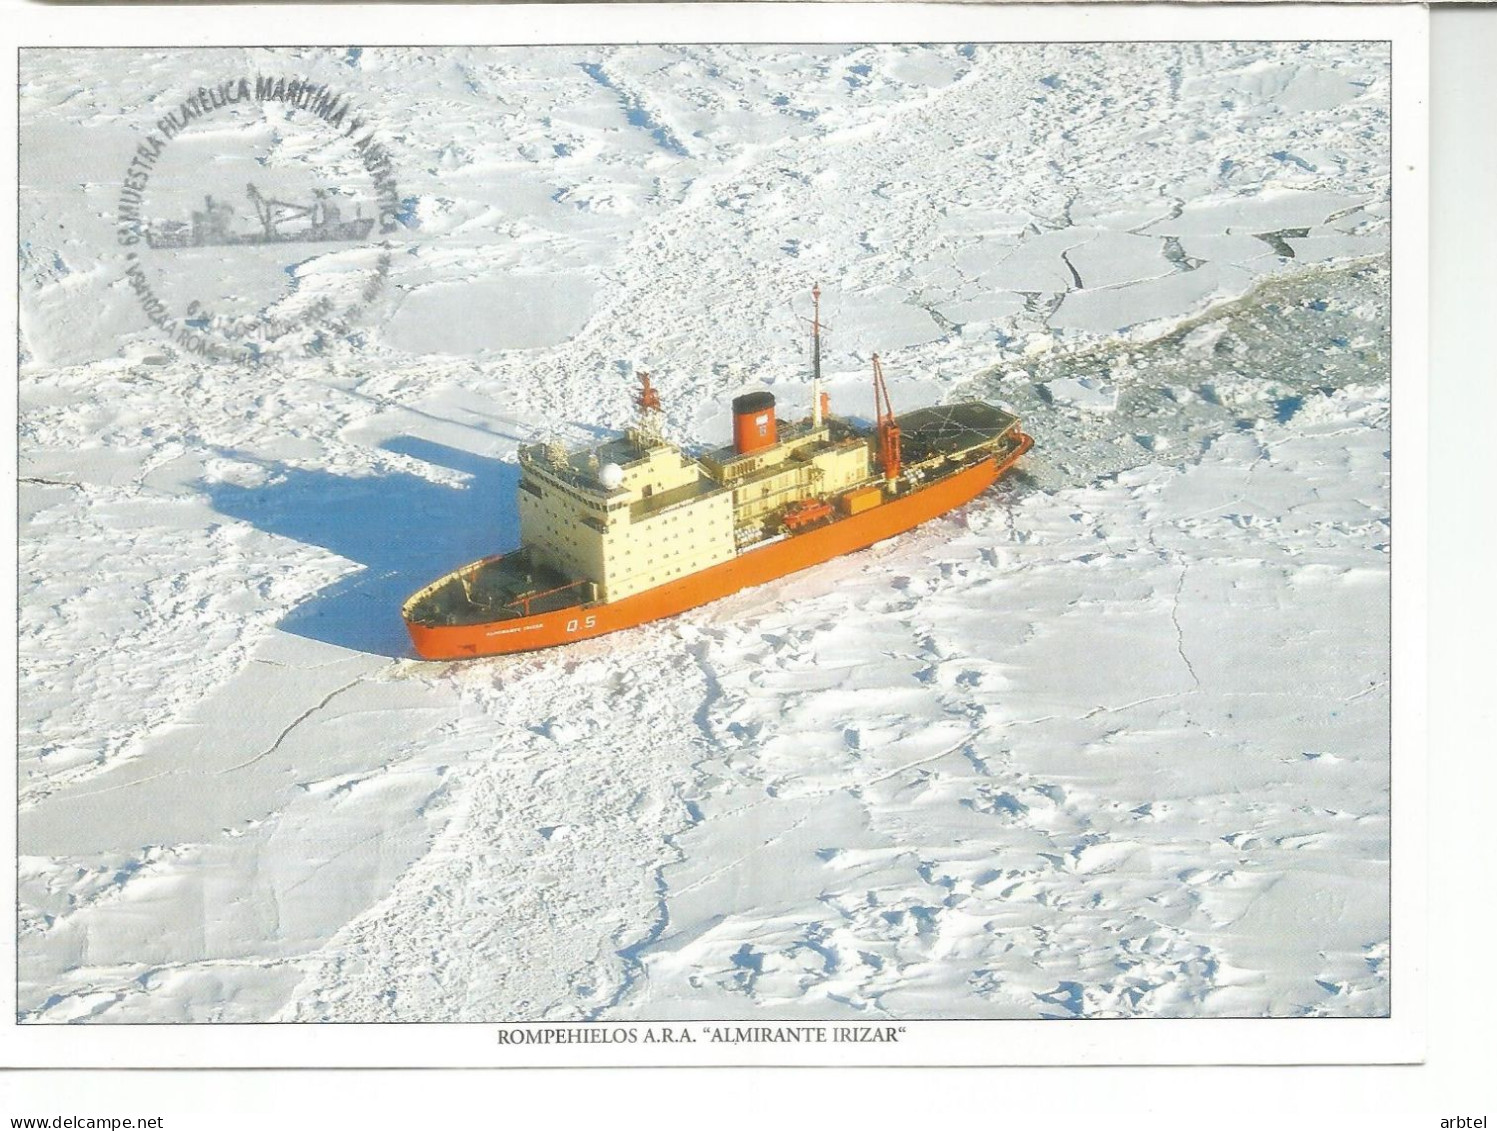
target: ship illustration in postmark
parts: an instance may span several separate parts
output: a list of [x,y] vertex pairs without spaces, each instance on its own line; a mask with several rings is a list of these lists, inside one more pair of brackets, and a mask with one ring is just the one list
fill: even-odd
[[253,208],[256,225],[246,231],[239,227],[234,206],[205,194],[203,208],[192,211],[190,221],[171,220],[147,224],[145,235],[148,246],[157,249],[195,246],[312,242],[358,242],[367,238],[375,222],[374,217],[363,217],[361,204],[353,218],[343,219],[338,193],[319,188],[308,204],[267,197],[249,182],[245,193]]

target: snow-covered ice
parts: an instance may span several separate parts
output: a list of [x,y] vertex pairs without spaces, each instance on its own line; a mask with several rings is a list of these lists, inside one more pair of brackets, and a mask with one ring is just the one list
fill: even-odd
[[[1377,1016],[1389,1012],[1389,61],[1386,44],[1305,43],[24,52],[21,66],[19,1015],[26,1022],[792,1018]],[[579,443],[628,421],[634,370],[651,370],[678,440],[720,443],[730,396],[748,386],[772,389],[790,416],[808,404],[807,292],[821,282],[833,411],[869,418],[868,355],[879,350],[899,409],[976,395],[1015,408],[1038,443],[1020,472],[968,507],[898,539],[675,619],[549,653],[450,665],[410,659],[397,606],[417,585],[515,538],[515,448],[548,435]],[[113,212],[139,134],[198,85],[238,74],[305,75],[351,93],[390,148],[402,215],[383,292],[345,333],[298,333],[310,304],[365,287],[373,254],[298,244],[181,250],[163,301],[212,297],[234,315],[276,318],[258,367],[194,358],[149,324],[126,277]],[[293,111],[274,106],[183,132],[173,169],[212,168],[178,194],[183,211],[210,185],[265,179],[352,158],[310,147]]]

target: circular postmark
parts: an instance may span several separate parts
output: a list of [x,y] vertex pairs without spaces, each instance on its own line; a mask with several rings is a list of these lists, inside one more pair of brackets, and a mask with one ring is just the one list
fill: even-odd
[[200,358],[255,363],[326,353],[342,342],[356,347],[389,281],[393,237],[405,229],[411,204],[399,196],[389,149],[359,106],[342,91],[304,76],[235,76],[192,90],[145,131],[123,175],[116,211],[116,238],[124,253],[125,280],[148,321],[184,352]]

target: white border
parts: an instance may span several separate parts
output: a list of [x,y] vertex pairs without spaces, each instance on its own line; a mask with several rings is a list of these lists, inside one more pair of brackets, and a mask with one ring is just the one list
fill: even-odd
[[[1388,1019],[909,1022],[899,1045],[756,1046],[752,1045],[502,1047],[493,1025],[18,1026],[0,1019],[0,1064],[42,1066],[404,1066],[884,1064],[933,1065],[1410,1063],[1423,1056],[1426,972],[1424,932],[1424,646],[1427,281],[1427,12],[1408,6],[1225,8],[1072,7],[731,4],[682,6],[328,7],[27,8],[8,46],[57,46],[360,43],[773,42],[1235,39],[1386,39],[1394,41],[1394,151],[1395,589],[1392,1017]],[[14,939],[3,939],[4,1018],[14,1017]],[[16,77],[10,74],[3,117],[8,140],[14,143]],[[14,780],[9,778],[3,829],[14,841]],[[15,200],[9,199],[4,220],[14,242]],[[4,888],[14,908],[14,874],[4,869]],[[14,721],[14,671],[5,682]],[[4,465],[15,476],[14,451]]]

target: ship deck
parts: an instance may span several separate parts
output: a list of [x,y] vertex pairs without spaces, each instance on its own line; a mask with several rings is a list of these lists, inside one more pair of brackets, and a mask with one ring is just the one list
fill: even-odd
[[978,449],[992,446],[1018,425],[1018,417],[988,404],[976,401],[922,408],[899,416],[897,420],[904,459],[909,465],[943,457],[960,458]]
[[531,562],[525,549],[477,562],[446,575],[411,597],[404,610],[405,619],[427,626],[451,626],[480,624],[519,618],[579,606],[589,598],[587,583],[574,581],[555,570]]
[[630,504],[630,522],[638,522],[670,508],[724,489],[720,483],[703,473],[695,480],[676,488],[656,493]]

